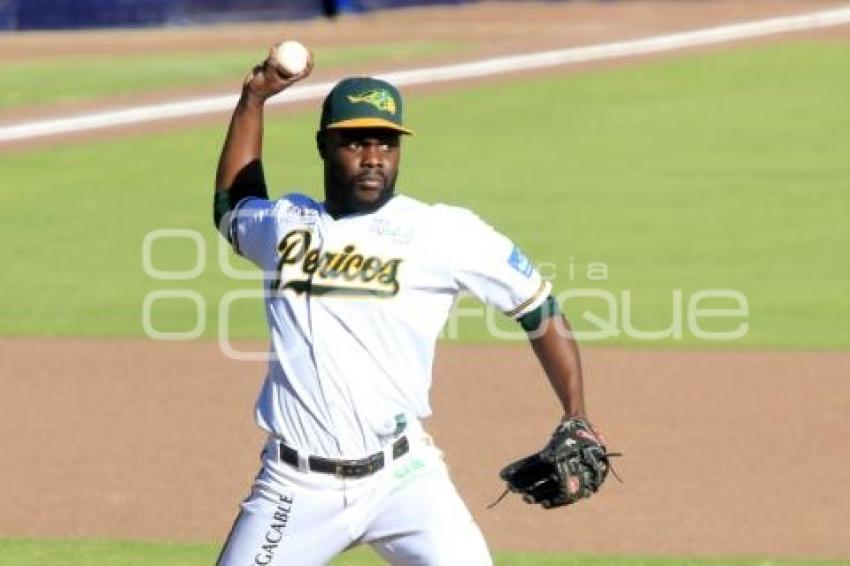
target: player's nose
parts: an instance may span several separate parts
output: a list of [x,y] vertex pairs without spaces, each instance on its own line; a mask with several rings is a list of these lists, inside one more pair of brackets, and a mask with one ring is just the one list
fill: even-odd
[[379,144],[368,143],[363,146],[363,150],[361,154],[361,162],[364,166],[372,168],[379,167],[383,167],[383,161]]

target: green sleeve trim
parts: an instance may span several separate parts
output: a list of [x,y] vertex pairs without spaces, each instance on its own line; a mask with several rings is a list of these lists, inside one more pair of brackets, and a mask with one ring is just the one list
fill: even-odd
[[213,216],[216,228],[219,229],[222,220],[226,213],[232,209],[231,202],[232,200],[230,191],[216,190],[214,196]]
[[562,314],[557,303],[550,294],[538,307],[519,317],[519,323],[526,332],[532,332],[537,330],[541,325],[545,319]]

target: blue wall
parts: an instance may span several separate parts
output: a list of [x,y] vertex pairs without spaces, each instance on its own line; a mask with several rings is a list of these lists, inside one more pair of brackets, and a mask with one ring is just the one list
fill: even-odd
[[0,0],[0,30],[29,29],[76,29],[83,28],[176,25],[230,21],[254,21],[310,18],[322,16],[329,5],[336,5],[341,12],[359,12],[394,7],[437,4],[460,4],[471,0]]

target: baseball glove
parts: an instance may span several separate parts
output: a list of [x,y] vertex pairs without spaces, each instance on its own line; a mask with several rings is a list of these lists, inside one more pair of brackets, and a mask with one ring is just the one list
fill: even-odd
[[621,454],[608,452],[588,422],[580,418],[572,418],[561,423],[555,430],[550,440],[543,450],[509,464],[501,470],[500,476],[507,484],[507,490],[523,494],[523,500],[528,503],[539,504],[548,509],[572,504],[597,492],[612,469],[608,459]]

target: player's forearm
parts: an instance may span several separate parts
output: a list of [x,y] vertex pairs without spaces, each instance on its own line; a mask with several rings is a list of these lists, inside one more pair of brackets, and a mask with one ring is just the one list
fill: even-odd
[[277,55],[277,47],[273,47],[268,58],[254,68],[243,82],[242,94],[233,114],[217,168],[214,210],[217,224],[224,209],[236,206],[240,199],[249,196],[268,197],[261,162],[263,130],[263,117],[264,101],[308,76],[313,68],[312,54],[307,51],[307,59],[303,69],[295,75],[282,66],[293,62]]
[[559,314],[551,317],[544,321],[542,327],[530,337],[530,342],[537,357],[563,407],[566,417],[585,416],[583,385],[580,357],[577,344],[572,337],[572,330],[565,318]]
[[265,182],[260,164],[262,155],[263,121],[264,101],[245,88],[234,111],[218,164],[216,179],[216,191],[231,191],[238,180],[242,185],[251,184],[257,185],[257,189],[265,190]]

